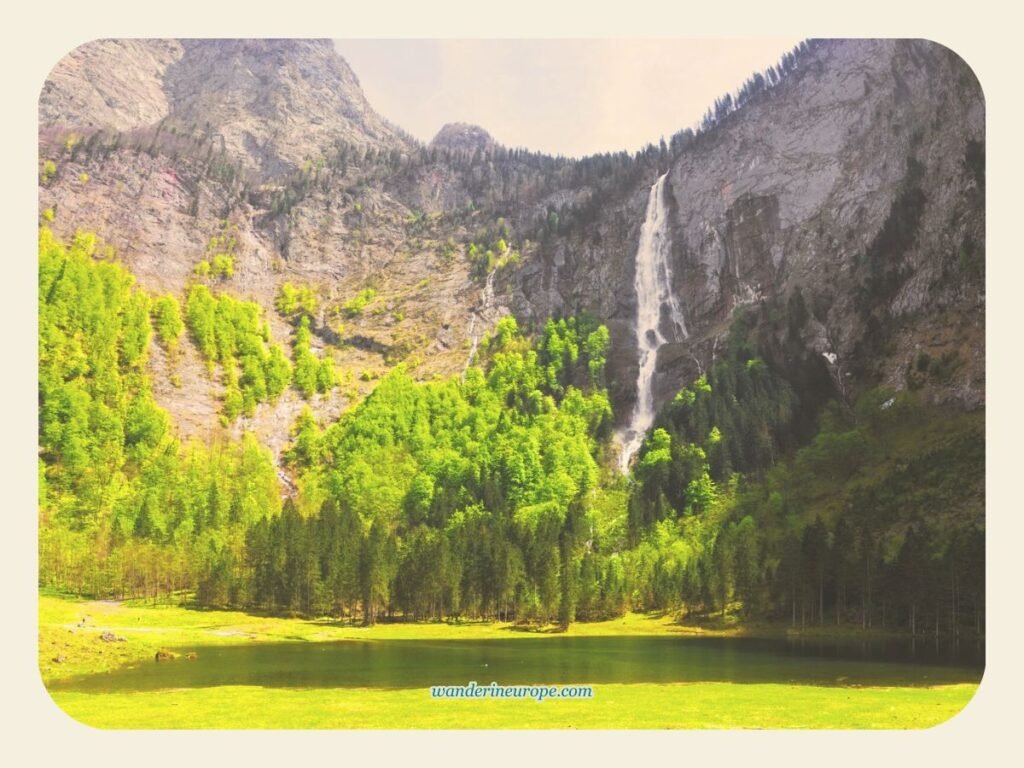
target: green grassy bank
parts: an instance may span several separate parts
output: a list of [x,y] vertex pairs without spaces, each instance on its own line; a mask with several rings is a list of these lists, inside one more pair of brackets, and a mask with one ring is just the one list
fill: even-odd
[[[51,694],[58,706],[74,719],[91,726],[105,728],[926,728],[948,720],[964,707],[977,689],[977,684],[892,687],[858,687],[700,682],[672,684],[598,684],[592,700],[434,700],[427,689],[275,688],[231,686],[99,694],[62,690]],[[159,648],[182,650],[218,645],[294,641],[523,638],[523,642],[543,642],[550,633],[519,631],[507,624],[380,624],[370,629],[318,620],[261,617],[235,612],[78,601],[43,594],[40,598],[40,668],[44,683],[115,669],[124,664],[150,662]],[[567,634],[581,636],[648,635],[702,632],[675,624],[671,617],[632,614],[612,621],[572,625]],[[107,631],[125,640],[106,642],[99,637]],[[742,630],[730,629],[714,634],[735,634]]]

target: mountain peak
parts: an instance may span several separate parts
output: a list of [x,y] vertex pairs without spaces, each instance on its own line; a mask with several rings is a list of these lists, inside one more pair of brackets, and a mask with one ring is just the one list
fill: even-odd
[[40,97],[40,124],[46,126],[60,124],[67,128],[129,130],[145,128],[168,118],[181,129],[218,134],[229,154],[270,175],[285,173],[322,154],[337,141],[379,148],[405,147],[409,143],[372,109],[348,63],[338,54],[331,40],[278,40],[188,39],[184,40],[106,40],[87,43],[64,57],[54,68]]
[[461,122],[452,122],[444,125],[435,136],[429,145],[433,148],[440,148],[452,150],[470,152],[478,149],[484,151],[494,148],[497,144],[493,138],[486,130],[479,126]]

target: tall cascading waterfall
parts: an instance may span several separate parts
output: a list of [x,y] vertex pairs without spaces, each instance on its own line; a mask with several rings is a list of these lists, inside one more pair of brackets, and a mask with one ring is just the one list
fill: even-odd
[[672,291],[672,274],[669,262],[670,245],[667,216],[664,200],[665,173],[651,187],[644,222],[641,228],[636,260],[635,288],[637,297],[636,335],[639,363],[636,400],[629,424],[619,436],[623,445],[619,465],[622,472],[627,472],[632,458],[640,448],[655,417],[653,382],[659,348],[666,343],[686,338],[688,334],[682,312]]

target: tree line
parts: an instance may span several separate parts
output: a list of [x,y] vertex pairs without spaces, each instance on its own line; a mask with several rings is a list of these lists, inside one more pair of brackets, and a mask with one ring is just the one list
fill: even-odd
[[946,413],[919,401],[914,391],[869,390],[853,403],[836,397],[812,358],[796,357],[800,330],[809,313],[801,297],[756,308],[738,318],[726,348],[704,375],[679,392],[659,417],[629,478],[616,473],[612,410],[604,385],[608,330],[588,316],[551,319],[530,338],[507,316],[484,341],[465,377],[415,382],[401,365],[390,372],[364,401],[331,424],[320,424],[307,409],[298,419],[284,460],[298,490],[284,500],[273,458],[250,434],[236,442],[182,445],[153,399],[146,367],[151,338],[172,345],[186,324],[213,359],[241,361],[249,348],[265,344],[257,313],[197,290],[192,315],[213,318],[213,330],[177,315],[166,297],[151,298],[88,234],[62,244],[44,227],[40,233],[40,453],[40,584],[77,593],[109,597],[190,595],[199,604],[342,617],[363,622],[471,617],[559,624],[617,616],[628,610],[671,610],[700,621],[752,619],[941,632],[984,630],[984,434],[981,414]]

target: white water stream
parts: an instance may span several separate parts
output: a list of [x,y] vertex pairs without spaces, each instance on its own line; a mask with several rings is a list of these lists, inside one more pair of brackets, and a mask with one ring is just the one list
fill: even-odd
[[494,279],[497,271],[494,267],[487,275],[484,287],[481,293],[481,301],[479,309],[475,308],[471,311],[470,324],[468,333],[471,340],[471,347],[460,378],[465,381],[466,374],[477,352],[481,334],[476,331],[477,318],[485,312],[489,312],[494,301]]
[[672,291],[672,276],[669,260],[670,245],[664,195],[666,174],[657,179],[650,191],[644,222],[641,229],[636,259],[635,287],[637,298],[636,333],[639,363],[637,382],[637,396],[630,422],[620,436],[623,446],[619,462],[622,473],[627,472],[632,458],[640,448],[655,417],[653,383],[658,351],[664,343],[685,339],[688,335],[682,312]]

